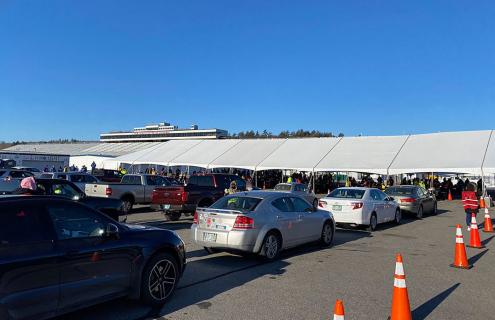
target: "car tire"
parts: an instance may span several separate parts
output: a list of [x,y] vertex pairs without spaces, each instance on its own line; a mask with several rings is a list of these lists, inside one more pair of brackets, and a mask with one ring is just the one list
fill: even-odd
[[418,212],[416,214],[416,218],[418,219],[422,219],[424,214],[423,207],[421,204],[419,208],[418,207]]
[[432,215],[437,215],[438,212],[437,203],[435,200],[432,212]]
[[167,216],[168,221],[178,221],[180,219],[181,215],[181,213],[179,212],[167,212],[166,214],[165,212],[166,218]]
[[401,212],[399,208],[397,208],[395,213],[395,217],[394,220],[395,224],[399,225],[401,222],[402,216]]
[[123,198],[125,199],[122,199],[123,204],[122,206],[122,210],[125,215],[130,213],[133,207],[134,203],[132,199],[128,198]]
[[370,223],[368,227],[368,230],[372,232],[376,230],[377,228],[378,223],[377,216],[375,212],[373,212],[370,218]]
[[204,250],[209,254],[214,254],[220,252],[219,250],[211,247],[204,247]]
[[278,257],[280,252],[281,242],[280,237],[274,232],[269,232],[265,237],[262,244],[261,249],[260,255],[266,260],[271,261],[276,260]]
[[320,241],[321,245],[328,247],[332,245],[334,236],[334,230],[333,226],[331,222],[327,221],[323,226]]
[[155,307],[163,305],[173,294],[176,288],[180,275],[177,261],[173,256],[167,253],[159,253],[151,258],[144,269],[141,280],[141,301],[147,305]]
[[316,209],[318,208],[318,204],[319,202],[317,198],[316,197],[313,201],[313,208]]

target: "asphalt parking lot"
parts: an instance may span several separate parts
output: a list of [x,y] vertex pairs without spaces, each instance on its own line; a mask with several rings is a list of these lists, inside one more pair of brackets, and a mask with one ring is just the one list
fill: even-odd
[[[467,249],[469,262],[475,266],[470,270],[462,270],[449,267],[453,260],[455,241],[455,224],[464,224],[465,217],[460,201],[439,202],[439,214],[419,220],[405,218],[399,227],[392,224],[383,225],[374,233],[356,229],[348,230],[338,229],[333,247],[323,249],[316,245],[308,245],[285,252],[278,261],[267,263],[223,253],[208,256],[202,248],[191,243],[189,232],[192,218],[174,222],[164,222],[161,215],[141,208],[129,218],[128,222],[149,224],[177,231],[184,240],[188,251],[188,264],[187,269],[172,300],[160,310],[152,310],[132,301],[123,299],[106,303],[70,314],[58,319],[113,319],[118,320],[175,319],[331,319],[335,299],[343,299],[346,311],[346,319],[387,319],[390,312],[396,252],[403,254],[408,290],[414,319],[495,319],[493,308],[495,293],[495,262],[493,234],[480,233],[485,249]],[[463,225],[464,241],[469,242],[468,233]],[[478,223],[482,224],[483,214],[478,214]]]

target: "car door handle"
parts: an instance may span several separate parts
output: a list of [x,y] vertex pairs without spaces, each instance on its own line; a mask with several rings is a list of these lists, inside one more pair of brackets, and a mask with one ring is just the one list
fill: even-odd
[[279,220],[282,219],[282,216],[277,215],[276,218],[277,219]]
[[299,217],[298,218],[301,220],[303,220],[301,219],[305,216],[301,214],[297,216]]

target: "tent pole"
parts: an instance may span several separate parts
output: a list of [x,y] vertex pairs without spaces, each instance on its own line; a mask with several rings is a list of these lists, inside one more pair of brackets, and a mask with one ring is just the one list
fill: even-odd
[[257,172],[255,168],[254,173],[255,187],[258,187],[258,183],[257,182],[258,178],[257,180]]
[[316,193],[315,186],[315,180],[316,180],[314,168],[313,169],[312,176],[312,180],[313,184],[312,182],[313,187],[312,190],[313,188],[313,193],[317,194]]

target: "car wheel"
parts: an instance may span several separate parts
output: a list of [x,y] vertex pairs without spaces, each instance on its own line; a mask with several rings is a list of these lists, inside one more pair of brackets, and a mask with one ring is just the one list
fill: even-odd
[[423,217],[423,207],[421,204],[416,215],[417,220],[418,219],[422,219]]
[[435,200],[432,212],[433,215],[436,215],[437,213],[437,209],[438,211],[437,207],[437,203]]
[[395,214],[395,220],[394,220],[396,224],[400,224],[401,223],[401,219],[402,217],[400,209],[397,208]]
[[150,260],[143,271],[141,287],[141,300],[146,304],[152,306],[159,306],[164,304],[171,296],[175,290],[179,279],[179,272],[177,260],[172,255],[165,253],[159,253]]
[[333,227],[331,223],[327,221],[324,225],[322,229],[321,237],[320,241],[322,245],[326,246],[330,246],[332,244],[334,235],[334,231]]
[[179,212],[168,212],[165,214],[169,221],[178,221],[180,219],[181,215],[181,213]]
[[126,198],[127,199],[123,199],[122,211],[126,214],[130,213],[133,207],[133,203],[132,199]]
[[318,200],[316,197],[313,201],[313,208],[317,209],[318,207]]
[[278,257],[280,250],[281,242],[278,236],[278,235],[273,232],[271,232],[266,235],[264,240],[262,246],[260,254],[267,260],[274,260]]
[[204,250],[209,254],[214,254],[220,252],[219,250],[211,247],[204,247]]
[[377,217],[376,213],[372,213],[371,217],[370,218],[370,223],[368,227],[368,230],[371,231],[375,231],[377,227]]

